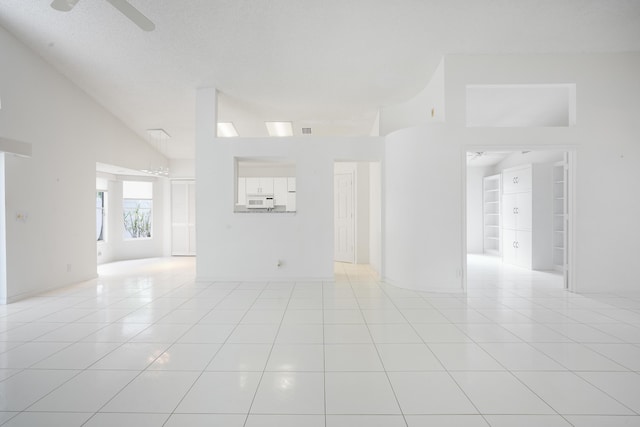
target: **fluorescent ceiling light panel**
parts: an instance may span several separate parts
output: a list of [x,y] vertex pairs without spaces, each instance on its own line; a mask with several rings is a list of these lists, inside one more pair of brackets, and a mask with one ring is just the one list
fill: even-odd
[[274,136],[280,137],[293,136],[293,129],[292,122],[265,122],[269,135],[273,137]]
[[147,129],[146,131],[149,136],[154,139],[158,140],[162,140],[169,139],[171,138],[169,134],[163,129]]
[[238,137],[239,135],[233,123],[229,122],[219,122],[217,125],[217,129],[218,137]]

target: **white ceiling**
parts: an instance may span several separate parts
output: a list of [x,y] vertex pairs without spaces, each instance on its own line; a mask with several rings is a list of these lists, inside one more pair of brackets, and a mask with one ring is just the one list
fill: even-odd
[[293,121],[297,135],[302,127],[312,127],[314,135],[368,135],[380,107],[408,99],[424,87],[443,54],[458,53],[544,53],[640,51],[640,0],[301,0],[129,0],[157,25],[155,32],[143,32],[104,0],[81,0],[71,12],[64,13],[51,9],[49,0],[1,0],[0,5],[0,24],[18,37],[148,141],[145,129],[164,128],[172,137],[164,151],[172,158],[193,158],[195,88],[215,86],[220,92],[219,121],[233,121],[241,136],[267,136],[263,121]]

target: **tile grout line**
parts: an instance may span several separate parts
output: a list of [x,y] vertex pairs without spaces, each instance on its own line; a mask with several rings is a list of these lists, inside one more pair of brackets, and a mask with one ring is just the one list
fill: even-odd
[[[261,385],[263,379],[266,371],[266,367],[270,359],[283,323],[292,297],[295,287],[297,286],[295,282],[290,291],[285,308],[279,323],[266,359],[263,368],[250,404],[248,408],[243,427],[245,427],[248,421],[251,414],[251,410],[253,406]],[[266,286],[261,293],[266,289],[271,282],[267,282]],[[255,299],[257,300],[259,297]]]
[[[377,344],[374,339],[370,329],[369,324],[366,320],[359,300],[357,294],[353,288],[353,283],[349,274],[347,272],[347,277],[348,281],[353,293],[361,315],[364,321],[364,324],[367,329],[369,336],[374,347],[379,361],[382,367],[389,386],[393,394],[394,398],[406,427],[409,427],[408,421],[397,396],[396,390],[394,388],[379,351]],[[383,292],[385,291],[376,282],[376,286]]]

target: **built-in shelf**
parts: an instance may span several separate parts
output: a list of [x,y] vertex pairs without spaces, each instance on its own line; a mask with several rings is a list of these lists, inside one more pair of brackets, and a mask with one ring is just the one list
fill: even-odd
[[488,254],[501,255],[501,221],[500,217],[501,207],[501,200],[500,196],[501,184],[501,175],[496,175],[484,177],[483,182],[483,209],[484,217],[483,222],[484,226],[483,231],[484,240],[483,238],[484,253]]
[[565,221],[567,209],[565,171],[565,166],[564,162],[559,162],[554,164],[553,169],[553,178],[554,182],[553,189],[553,195],[554,199],[553,206],[553,227],[554,231],[553,240],[553,254],[554,268],[559,271],[564,271],[566,263],[566,254],[565,250],[566,244],[566,225]]

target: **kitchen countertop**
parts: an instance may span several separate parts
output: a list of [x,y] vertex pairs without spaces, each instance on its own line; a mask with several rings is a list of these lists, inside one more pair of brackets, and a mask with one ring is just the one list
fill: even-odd
[[276,206],[272,209],[262,208],[253,208],[249,209],[244,206],[235,206],[234,213],[267,214],[295,214],[295,211],[286,211],[286,206]]

